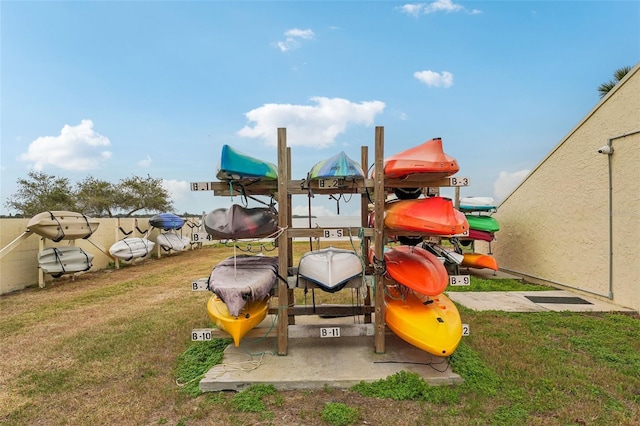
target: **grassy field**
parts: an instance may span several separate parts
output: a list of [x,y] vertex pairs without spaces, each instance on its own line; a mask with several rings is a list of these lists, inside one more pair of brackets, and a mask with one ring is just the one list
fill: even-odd
[[[216,363],[226,341],[190,342],[191,329],[211,326],[204,307],[209,293],[190,291],[190,280],[208,275],[213,266],[233,252],[228,248],[206,248],[144,261],[136,265],[81,275],[74,280],[64,278],[44,289],[34,288],[0,297],[0,423],[12,425],[46,424],[195,425],[344,425],[355,424],[382,425],[462,425],[638,425],[640,417],[640,318],[618,314],[474,312],[459,306],[463,321],[470,324],[473,330],[450,359],[451,367],[466,380],[462,385],[430,388],[412,374],[399,374],[373,384],[361,384],[349,390],[278,391],[264,384],[239,393],[224,392],[195,395],[189,386],[181,386],[189,374],[197,375],[203,363]],[[526,284],[500,280],[474,281],[468,290],[534,289]],[[308,249],[308,244],[296,244],[296,256]],[[344,291],[333,297],[352,298]]]

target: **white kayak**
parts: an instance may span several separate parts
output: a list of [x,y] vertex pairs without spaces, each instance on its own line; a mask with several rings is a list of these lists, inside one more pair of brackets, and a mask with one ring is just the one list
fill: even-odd
[[92,261],[94,256],[80,248],[75,246],[63,246],[61,247],[51,247],[43,249],[38,255],[38,264],[42,271],[55,277],[61,276],[64,274],[86,271],[92,267]]
[[33,216],[27,224],[27,229],[41,236],[52,240],[56,242],[63,240],[73,240],[83,238],[88,238],[92,233],[96,231],[99,225],[99,221],[77,212],[63,211],[46,211]]
[[160,245],[163,249],[168,250],[181,251],[188,247],[190,243],[190,239],[185,236],[180,236],[174,233],[167,232],[159,234],[155,242]]
[[110,247],[109,252],[114,257],[124,260],[129,260],[146,256],[151,251],[155,245],[155,243],[145,238],[134,237],[132,238],[126,238],[116,242]]
[[313,282],[323,290],[332,293],[340,290],[346,285],[349,280],[362,274],[363,270],[362,262],[359,256],[353,251],[331,247],[320,250],[307,252],[301,257],[298,268],[298,276]]
[[459,200],[459,210],[468,212],[471,211],[494,211],[497,209],[495,201],[492,197],[464,197]]

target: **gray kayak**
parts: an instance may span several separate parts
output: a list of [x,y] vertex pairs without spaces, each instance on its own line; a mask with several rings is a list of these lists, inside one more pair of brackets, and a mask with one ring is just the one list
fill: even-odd
[[94,256],[86,252],[79,247],[73,246],[64,246],[60,247],[51,247],[43,249],[38,255],[38,265],[44,272],[58,278],[64,274],[86,271],[92,267],[92,261]]
[[240,255],[226,258],[214,267],[209,278],[208,289],[213,292],[225,302],[231,316],[238,316],[248,299],[261,300],[268,296],[276,281],[278,268],[278,258],[266,256]]

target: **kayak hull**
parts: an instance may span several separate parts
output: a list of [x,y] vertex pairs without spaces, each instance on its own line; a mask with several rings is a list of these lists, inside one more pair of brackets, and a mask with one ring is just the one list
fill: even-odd
[[480,269],[487,268],[496,271],[499,269],[496,260],[492,256],[478,253],[465,253],[461,266],[476,268]]
[[325,249],[308,252],[302,255],[299,263],[298,272],[299,277],[304,278],[314,283],[323,290],[330,293],[336,292],[342,289],[353,278],[362,274],[363,270],[363,265],[358,255],[353,251],[331,247]]
[[27,224],[27,229],[45,238],[51,239],[55,242],[66,240],[85,239],[91,236],[97,229],[99,225],[99,221],[77,212],[65,211],[46,211],[33,216]]
[[392,230],[398,230],[411,231],[441,235],[452,235],[464,233],[468,228],[468,224],[464,214],[455,209],[451,200],[447,198],[439,197],[432,197],[412,200],[399,200],[385,203],[385,226]]
[[320,162],[319,162],[313,166],[308,175],[308,179],[348,178],[354,179],[359,178],[364,178],[364,173],[360,164],[350,158],[342,151],[336,155]]
[[459,313],[455,305],[448,297],[443,294],[429,298],[417,296],[412,291],[404,292],[390,287],[385,297],[385,320],[388,327],[399,337],[414,346],[436,356],[450,356],[457,348],[462,337],[462,325]]
[[444,153],[441,138],[435,138],[417,146],[388,157],[384,162],[384,174],[386,178],[396,178],[401,179],[416,174],[429,174],[435,177],[444,177],[453,175],[459,171],[459,166],[456,159]]
[[238,347],[242,338],[251,330],[261,323],[265,319],[268,312],[269,304],[269,298],[258,300],[249,300],[236,317],[230,314],[226,304],[216,295],[212,295],[207,303],[207,311],[210,318],[216,325],[220,329],[226,332],[230,335],[234,342],[235,347]]
[[[433,296],[441,294],[446,288],[448,284],[448,274],[442,262],[434,255],[428,251],[420,247],[416,246],[401,245],[394,247],[384,249],[384,263],[387,276],[397,282],[421,294],[428,296]],[[370,247],[369,254],[370,263],[373,263],[374,247]]]
[[94,256],[80,248],[75,246],[63,246],[61,247],[52,247],[46,248],[38,254],[38,265],[42,271],[55,277],[61,276],[65,274],[86,271],[92,267],[92,261]]
[[278,229],[278,218],[277,213],[274,209],[265,207],[247,208],[237,204],[233,204],[230,208],[223,208],[215,209],[205,216],[204,221],[204,226],[207,233],[220,240],[237,239],[258,238],[267,237],[275,233]]
[[220,180],[224,181],[249,179],[253,180],[257,179],[262,180],[276,180],[278,176],[277,168],[275,164],[247,155],[227,145],[223,145],[221,156],[216,177]]

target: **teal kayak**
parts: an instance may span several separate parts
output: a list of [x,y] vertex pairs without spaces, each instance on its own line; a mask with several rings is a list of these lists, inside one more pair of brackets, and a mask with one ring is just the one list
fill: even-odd
[[350,178],[364,178],[364,173],[359,163],[356,162],[350,158],[342,151],[338,154],[325,160],[321,161],[314,165],[308,175],[308,179]]
[[469,229],[481,231],[492,232],[496,232],[500,230],[498,221],[494,218],[490,216],[484,215],[474,215],[468,214],[465,215],[469,225]]
[[272,163],[255,158],[245,154],[227,145],[223,145],[221,157],[216,176],[219,180],[261,179],[270,180],[276,180],[278,176],[277,167]]

